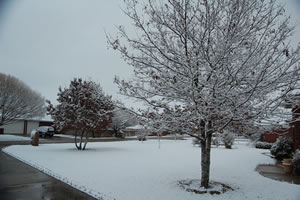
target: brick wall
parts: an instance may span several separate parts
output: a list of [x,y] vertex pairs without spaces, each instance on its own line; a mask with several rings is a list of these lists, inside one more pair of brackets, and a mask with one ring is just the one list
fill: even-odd
[[282,136],[287,135],[292,136],[292,133],[288,130],[290,129],[277,129],[279,130],[274,130],[269,132],[265,132],[263,138],[265,142],[274,143],[279,136]]

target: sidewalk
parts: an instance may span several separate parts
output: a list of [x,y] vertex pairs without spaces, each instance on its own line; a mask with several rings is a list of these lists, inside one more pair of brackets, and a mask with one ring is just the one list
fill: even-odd
[[300,176],[296,176],[292,174],[285,174],[283,168],[279,167],[274,164],[275,165],[268,164],[270,165],[262,164],[260,165],[258,165],[256,169],[260,174],[264,176],[275,180],[282,181],[294,184],[299,184],[300,186]]

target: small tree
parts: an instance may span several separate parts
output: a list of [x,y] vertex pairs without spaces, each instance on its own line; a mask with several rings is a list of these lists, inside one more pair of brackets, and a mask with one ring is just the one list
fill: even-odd
[[[84,81],[79,78],[74,78],[71,82],[68,88],[59,88],[58,97],[58,106],[53,106],[50,101],[47,101],[48,105],[47,110],[54,120],[55,127],[59,130],[66,129],[70,129],[75,130],[75,144],[78,150],[84,150],[88,141],[88,137],[90,132],[100,131],[107,128],[110,122],[111,124],[112,112],[114,107],[110,96],[105,95],[100,85],[92,81]],[[77,142],[77,137],[80,136],[79,144]],[[85,142],[83,145],[83,138],[85,136]]]
[[149,0],[144,4],[134,0],[125,0],[126,6],[125,13],[133,22],[136,34],[130,35],[122,25],[118,29],[118,37],[109,37],[109,43],[113,49],[119,51],[124,58],[134,69],[135,78],[129,81],[114,79],[120,88],[122,94],[139,100],[145,103],[146,108],[141,110],[141,114],[147,119],[149,124],[158,129],[164,128],[175,131],[179,130],[201,141],[201,186],[209,188],[211,139],[214,132],[221,132],[235,122],[253,121],[270,115],[282,103],[282,99],[294,89],[299,79],[299,70],[300,48],[292,49],[289,45],[289,39],[293,31],[293,27],[289,26],[289,19],[284,16],[284,8],[274,0],[177,0],[161,1]]
[[18,119],[23,119],[43,116],[46,112],[45,103],[45,99],[38,93],[34,91],[28,86],[23,82],[13,76],[0,73],[0,126],[11,123]]
[[115,106],[116,109],[114,110],[112,120],[112,127],[114,131],[116,137],[124,137],[124,133],[123,130],[127,127],[135,125],[139,124],[138,123],[137,116],[131,112],[123,106],[121,107]]

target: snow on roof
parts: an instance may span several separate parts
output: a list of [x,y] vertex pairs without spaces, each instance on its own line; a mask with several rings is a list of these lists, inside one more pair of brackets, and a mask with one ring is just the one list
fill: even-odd
[[137,130],[141,129],[145,129],[144,126],[140,125],[134,125],[136,126],[126,127],[126,129],[133,129]]
[[25,118],[27,119],[21,118],[17,120],[21,120],[36,121],[51,122],[53,122],[53,119],[50,117],[52,116],[46,115],[42,117],[41,117]]
[[36,119],[38,121],[49,121],[53,122],[53,120],[50,115],[44,115],[46,116],[35,118],[32,119]]

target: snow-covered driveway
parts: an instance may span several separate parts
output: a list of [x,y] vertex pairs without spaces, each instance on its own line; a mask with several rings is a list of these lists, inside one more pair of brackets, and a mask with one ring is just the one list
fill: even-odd
[[4,135],[0,135],[0,140],[1,142],[6,141],[4,142],[9,141],[31,141],[31,139],[27,137],[22,136],[10,135],[2,134]]
[[257,164],[264,163],[273,163],[273,160],[268,157],[261,154],[264,150],[255,149],[243,144],[236,144],[233,149],[225,149],[222,147],[212,149],[211,176],[212,180],[225,183],[236,189],[221,195],[199,195],[187,192],[181,189],[177,184],[177,180],[190,179],[196,179],[200,178],[200,148],[191,146],[191,140],[179,141],[174,141],[162,140],[160,148],[158,148],[158,142],[154,140],[149,140],[142,143],[137,141],[94,143],[89,143],[85,151],[80,151],[76,150],[74,144],[42,144],[37,147],[26,145],[16,145],[5,148],[4,151],[33,166],[99,199],[136,200],[192,200],[197,199],[214,200],[222,200],[226,199],[237,200],[246,199],[253,200],[257,199],[270,200],[300,200],[300,186],[268,179],[258,174],[255,170]]

